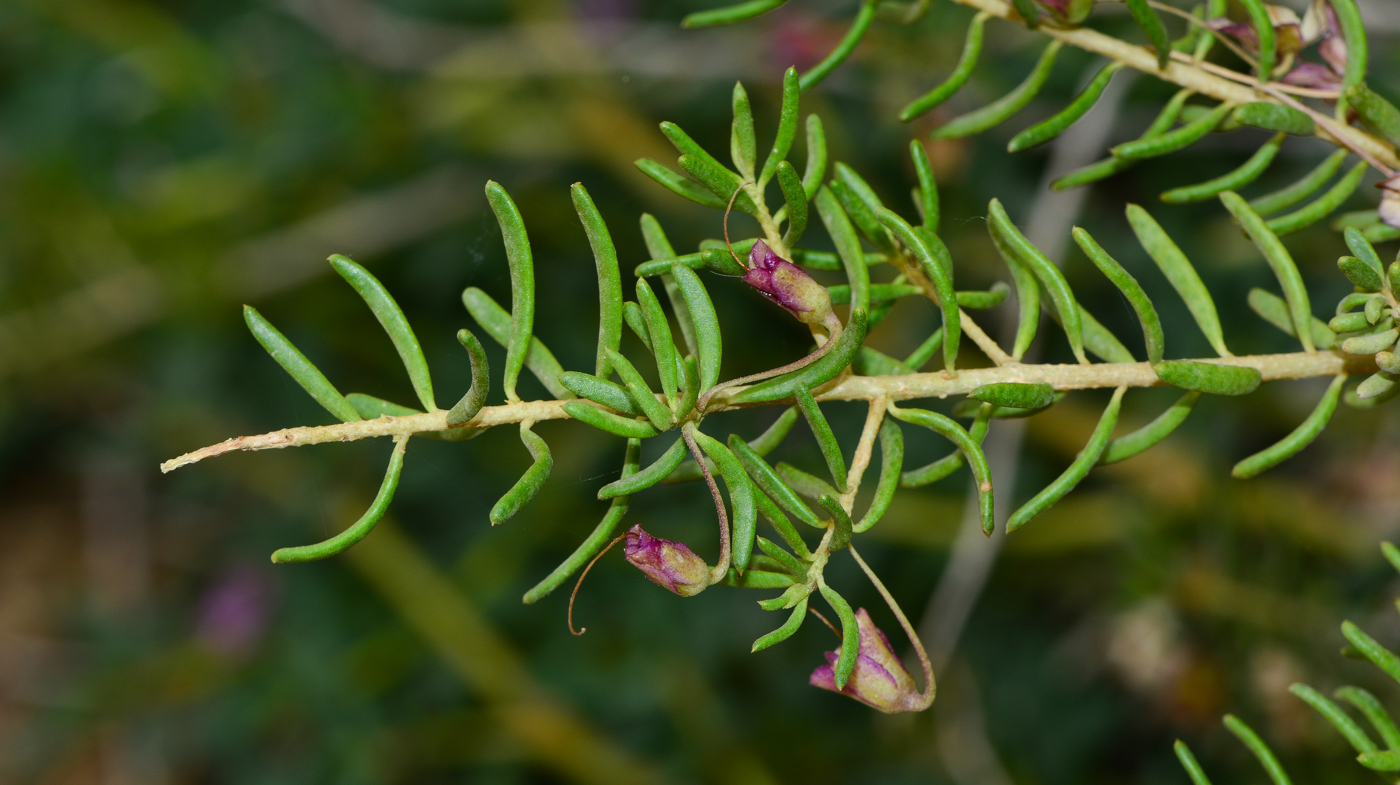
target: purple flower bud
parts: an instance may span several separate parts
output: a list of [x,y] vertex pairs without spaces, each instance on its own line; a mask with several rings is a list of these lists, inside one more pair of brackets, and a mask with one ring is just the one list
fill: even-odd
[[817,668],[811,675],[809,683],[813,686],[847,695],[885,713],[895,713],[921,710],[926,704],[914,681],[894,652],[886,636],[874,624],[866,610],[862,608],[856,612],[859,640],[857,661],[844,688],[836,690],[834,668],[839,656],[839,650],[825,653],[828,664]]
[[687,597],[697,594],[709,585],[709,569],[705,562],[690,549],[685,544],[651,536],[636,524],[625,535],[625,558],[638,568],[654,583],[679,595]]
[[742,279],[768,299],[783,307],[805,324],[829,325],[834,318],[829,292],[800,268],[777,255],[767,244],[760,240],[755,243],[749,255],[749,267]]

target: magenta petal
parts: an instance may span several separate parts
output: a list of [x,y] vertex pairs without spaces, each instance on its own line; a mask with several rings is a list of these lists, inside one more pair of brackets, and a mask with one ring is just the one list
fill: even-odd
[[835,687],[834,668],[831,664],[819,667],[813,671],[809,678],[809,685],[835,692],[840,692]]

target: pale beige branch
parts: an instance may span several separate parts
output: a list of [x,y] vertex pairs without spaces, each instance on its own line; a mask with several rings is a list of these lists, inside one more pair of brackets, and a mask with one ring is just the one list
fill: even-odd
[[[895,376],[847,376],[833,386],[814,395],[818,401],[853,400],[877,401],[883,399],[894,401],[964,395],[984,384],[1000,382],[1048,383],[1058,390],[1162,386],[1148,362],[1079,365],[1013,364],[987,368],[965,369],[950,379],[942,371]],[[234,438],[183,455],[160,464],[163,473],[227,452],[270,449],[447,431],[446,411],[440,411],[397,417],[383,416],[374,420],[291,428],[264,434]],[[1362,374],[1375,372],[1374,358],[1327,351],[1204,359],[1200,362],[1252,367],[1259,370],[1264,381],[1335,376],[1339,373]],[[561,400],[518,402],[483,408],[472,421],[458,428],[479,429],[529,420],[540,421],[568,418]],[[745,388],[733,388],[714,397],[705,414],[766,404],[734,404],[729,401]]]

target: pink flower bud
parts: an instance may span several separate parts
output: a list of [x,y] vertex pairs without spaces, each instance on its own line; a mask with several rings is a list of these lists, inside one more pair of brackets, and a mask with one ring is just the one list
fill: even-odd
[[642,571],[652,582],[679,595],[687,597],[697,594],[709,585],[709,569],[705,562],[684,544],[649,535],[637,524],[625,534],[625,558]]
[[926,705],[912,678],[896,655],[884,633],[876,627],[865,609],[861,608],[856,612],[859,640],[857,661],[843,689],[836,690],[834,668],[839,656],[839,650],[825,653],[828,664],[817,668],[811,675],[809,683],[813,686],[847,695],[884,713],[893,713],[922,710]]
[[834,319],[829,292],[800,268],[777,255],[767,244],[760,240],[755,243],[749,255],[749,267],[742,279],[768,299],[783,307],[805,324],[829,325]]

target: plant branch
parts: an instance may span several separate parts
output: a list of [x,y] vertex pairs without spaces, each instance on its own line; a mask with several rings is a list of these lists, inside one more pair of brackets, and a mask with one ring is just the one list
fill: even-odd
[[880,429],[887,407],[887,401],[883,396],[870,401],[870,405],[860,438],[857,445],[847,477],[848,492],[841,494],[839,501],[848,514],[852,511],[856,495],[859,490],[864,472],[868,467],[873,451],[873,443]]
[[[1231,81],[1211,73],[1195,64],[1172,61],[1164,68],[1158,68],[1155,54],[1149,50],[1088,28],[1058,28],[1042,25],[1040,31],[1069,45],[1113,59],[1127,66],[1224,102],[1245,103],[1279,97]],[[1359,129],[1335,124],[1320,125],[1316,134],[1319,138],[1348,148],[1391,169],[1400,168],[1400,158],[1392,147],[1380,139]],[[1002,0],[953,0],[959,3],[1008,20],[1013,14],[1010,4]]]
[[[1058,390],[1164,386],[1147,362],[1077,365],[1017,364],[962,370],[951,379],[940,371],[896,376],[847,376],[836,385],[813,395],[819,401],[888,399],[892,401],[965,395],[981,385],[1001,382],[1048,383]],[[518,402],[482,408],[472,420],[461,426],[448,426],[446,410],[411,415],[325,425],[296,427],[258,435],[237,437],[180,456],[160,464],[163,473],[228,452],[272,449],[464,429],[481,429],[528,420],[538,421],[567,419],[562,400]],[[1347,355],[1337,350],[1203,359],[1199,362],[1246,366],[1258,369],[1264,381],[1326,377],[1344,373],[1358,375],[1374,373],[1376,369],[1371,356]],[[765,404],[730,405],[727,400],[745,388],[733,388],[716,397],[705,413],[711,413]],[[789,401],[771,402],[787,406]]]

